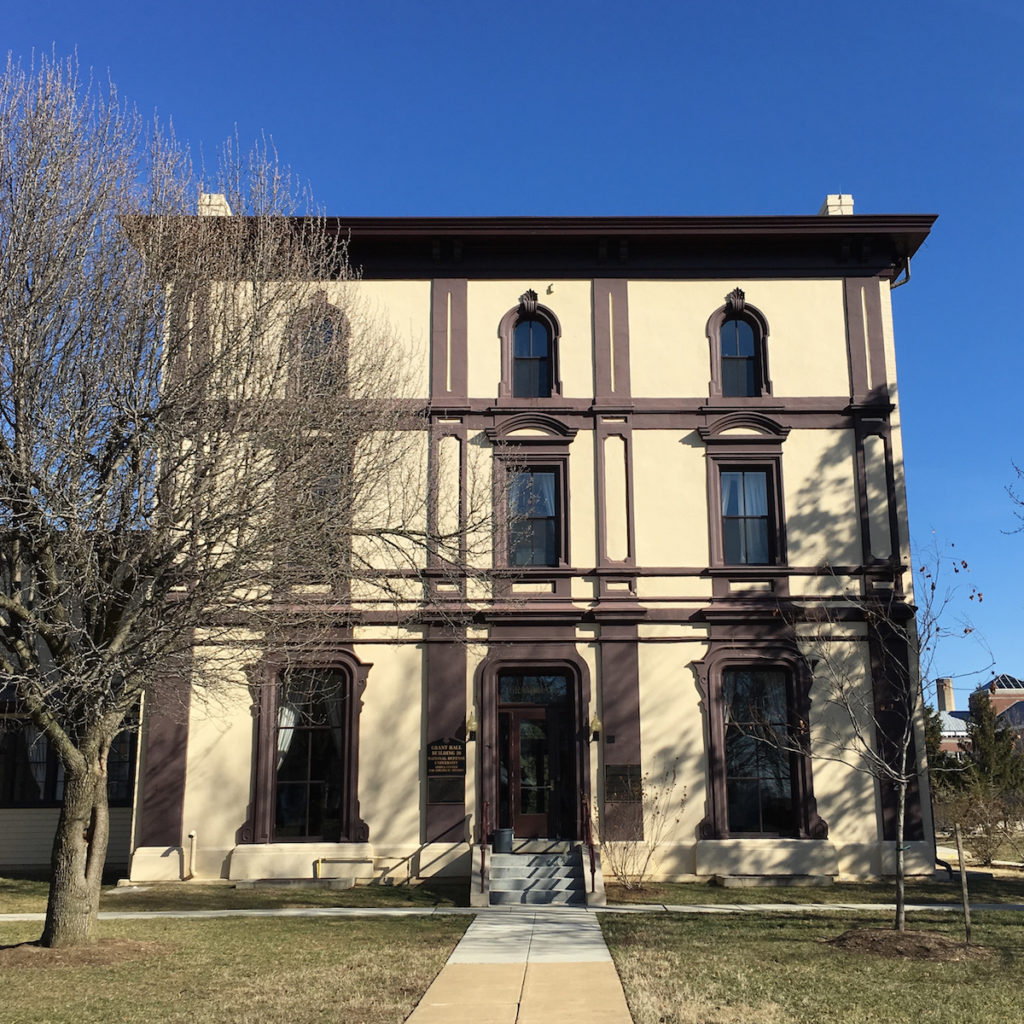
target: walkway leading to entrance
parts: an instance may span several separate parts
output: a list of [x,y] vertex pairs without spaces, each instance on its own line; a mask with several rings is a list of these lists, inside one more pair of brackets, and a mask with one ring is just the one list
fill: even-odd
[[595,915],[583,909],[514,910],[481,910],[406,1024],[418,1024],[564,1024],[632,1024],[623,991]]

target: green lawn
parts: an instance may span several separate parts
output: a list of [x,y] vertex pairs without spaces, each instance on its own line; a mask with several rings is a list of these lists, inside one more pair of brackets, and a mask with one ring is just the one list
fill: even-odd
[[[620,975],[635,1024],[904,1024],[997,1024],[1024,1019],[1024,987],[1018,983],[1024,963],[1024,931],[1015,912],[976,913],[973,939],[991,949],[985,958],[951,962],[907,960],[840,951],[824,942],[852,927],[891,927],[890,915],[780,915],[767,917],[671,914],[601,915],[601,924]],[[912,927],[942,932],[959,941],[963,938],[960,922],[950,914],[914,914]]]
[[[771,886],[744,888],[727,888],[707,883],[647,883],[642,890],[627,890],[611,882],[606,882],[608,903],[651,903],[675,905],[777,903],[893,903],[895,899],[895,883],[889,882],[839,883],[829,886]],[[1009,877],[987,877],[983,876],[968,878],[971,903],[1024,903],[1024,875]],[[926,903],[961,903],[960,878],[954,875],[954,881],[910,881],[907,885],[907,901]]]
[[[0,1019],[5,1024],[149,1024],[155,1021],[200,1024],[283,1022],[287,1024],[397,1024],[407,1017],[439,970],[469,923],[468,915],[421,918],[149,920],[101,922],[99,944],[82,951],[0,950]],[[40,930],[36,924],[0,924],[0,947],[34,939]]]
[[[436,881],[415,885],[389,886],[361,886],[342,890],[300,886],[260,886],[238,890],[234,886],[196,883],[168,883],[126,888],[103,887],[100,911],[250,909],[304,907],[419,907],[468,905],[468,883]],[[46,907],[47,883],[39,880],[0,877],[0,913],[44,912]]]

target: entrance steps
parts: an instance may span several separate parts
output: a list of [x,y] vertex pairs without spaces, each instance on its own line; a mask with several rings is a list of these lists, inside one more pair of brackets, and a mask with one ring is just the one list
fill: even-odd
[[581,847],[575,847],[564,852],[492,854],[488,874],[488,901],[490,905],[552,905],[585,906],[587,901]]

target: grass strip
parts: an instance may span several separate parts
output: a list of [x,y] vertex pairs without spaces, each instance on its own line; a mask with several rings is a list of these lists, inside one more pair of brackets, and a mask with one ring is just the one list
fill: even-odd
[[[608,903],[688,905],[700,904],[835,903],[881,903],[890,904],[895,902],[895,884],[891,881],[865,882],[840,882],[827,886],[764,886],[728,888],[709,883],[697,882],[670,883],[648,882],[640,890],[628,890],[606,879]],[[970,900],[979,903],[1024,903],[1024,876],[995,877],[980,875],[970,879]],[[960,903],[959,878],[952,881],[912,880],[907,883],[907,902],[934,903]]]
[[221,919],[209,921],[169,920],[138,922],[101,922],[99,943],[82,951],[14,950],[12,944],[36,938],[36,925],[0,925],[0,963],[1,1018],[5,1024],[149,1024],[153,1021],[206,1023],[284,1021],[288,1024],[397,1024],[405,1019],[432,981],[469,923],[469,918],[447,916],[409,919]]
[[[871,952],[848,952],[827,943],[851,928],[880,928],[891,934],[889,916],[852,916],[839,913],[813,916],[775,915],[768,917],[664,914],[601,915],[601,924],[620,975],[635,1024],[850,1024],[907,1024],[974,1024],[1024,1019],[1024,989],[1015,982],[1024,963],[1024,935],[1015,914],[992,912],[975,916],[975,938],[987,949],[982,955],[942,962],[881,956]],[[955,942],[962,941],[962,932],[948,914],[915,915],[914,927],[946,935]]]
[[[237,889],[233,885],[192,883],[167,883],[117,888],[104,886],[100,906],[101,911],[261,909],[313,907],[419,907],[468,905],[468,883],[437,881],[414,885],[388,886],[357,886],[350,889],[328,889],[309,886],[259,886]],[[0,877],[0,913],[41,913],[45,911],[48,885],[44,880]]]

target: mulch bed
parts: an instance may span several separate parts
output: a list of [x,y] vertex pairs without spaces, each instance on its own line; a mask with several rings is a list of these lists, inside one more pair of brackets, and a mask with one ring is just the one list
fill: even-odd
[[862,928],[849,930],[837,937],[822,941],[844,951],[866,953],[888,957],[930,961],[953,962],[986,958],[992,952],[984,947],[966,945],[943,934],[927,931],[909,930],[901,933],[892,929],[881,929]]
[[54,949],[42,947],[36,941],[9,946],[0,946],[0,969],[11,968],[33,968],[40,969],[89,966],[109,966],[162,954],[168,949],[167,945],[161,942],[106,938],[84,946]]

